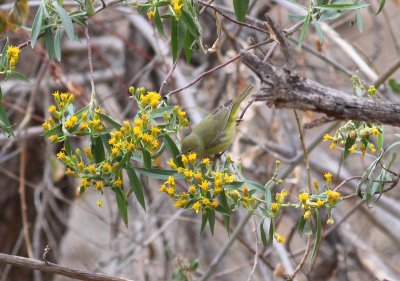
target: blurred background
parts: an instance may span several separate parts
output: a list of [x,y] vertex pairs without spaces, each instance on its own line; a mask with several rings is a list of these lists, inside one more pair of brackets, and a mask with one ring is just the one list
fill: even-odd
[[[20,190],[24,189],[26,194],[26,211],[34,258],[41,259],[46,244],[53,246],[48,259],[59,264],[134,280],[181,280],[177,271],[185,272],[190,265],[198,264],[198,269],[189,273],[189,280],[197,280],[216,259],[232,235],[225,230],[222,219],[218,217],[214,236],[207,230],[200,236],[201,217],[190,210],[175,209],[169,197],[158,191],[161,181],[142,178],[148,209],[145,213],[134,197],[129,198],[129,227],[125,226],[119,215],[113,192],[105,194],[103,207],[97,207],[98,191],[89,190],[79,197],[79,182],[64,174],[66,168],[54,157],[61,147],[50,143],[41,136],[41,125],[48,116],[47,110],[54,91],[68,91],[75,95],[76,104],[83,107],[90,100],[90,83],[86,42],[83,27],[75,26],[79,40],[71,41],[64,35],[62,43],[62,62],[49,62],[42,44],[38,42],[33,50],[30,46],[23,48],[17,69],[29,77],[30,83],[14,80],[2,81],[3,103],[15,129],[16,138],[0,137],[0,253],[27,256],[22,226]],[[89,20],[95,84],[99,106],[117,121],[130,120],[138,109],[129,97],[128,87],[132,85],[157,91],[172,66],[168,40],[157,33],[152,22],[127,5],[121,4],[108,7]],[[368,207],[358,198],[348,200],[334,210],[335,225],[324,228],[324,236],[315,264],[308,263],[296,278],[300,280],[400,280],[400,192],[396,187]],[[373,82],[400,57],[400,1],[388,0],[382,13],[376,16],[379,1],[371,1],[369,7],[361,10],[364,31],[360,33],[355,22],[354,11],[347,12],[323,26],[324,44],[320,44],[316,30],[310,27],[303,49],[297,50],[295,42],[291,41],[297,64],[296,71],[306,77],[327,86],[352,94],[353,85],[349,73],[358,74],[366,84]],[[242,163],[244,175],[249,179],[262,183],[271,179],[277,158],[282,164],[278,173],[285,181],[273,193],[284,189],[296,194],[305,187],[307,182],[298,130],[292,110],[270,108],[264,103],[254,103],[246,112],[229,155]],[[248,280],[257,254],[257,266],[251,280],[282,280],[283,274],[292,272],[303,255],[307,239],[295,233],[300,212],[286,210],[277,223],[279,233],[286,237],[287,242],[264,248],[257,238],[259,218],[248,218],[248,210],[241,209],[234,214],[231,228],[244,227],[226,256],[219,261],[209,280]],[[236,95],[251,82],[260,87],[258,78],[238,60],[207,76],[191,87],[172,96],[172,102],[186,108],[193,124],[215,107]],[[180,57],[164,93],[183,87],[204,72],[231,59],[241,50],[265,39],[264,35],[231,22],[220,16],[222,27],[218,48],[213,53],[195,53],[190,64]],[[315,145],[309,149],[312,177],[322,181],[325,171],[334,174],[334,185],[363,173],[374,158],[354,154],[342,164],[342,150],[329,150],[329,144],[322,142],[322,134],[335,131],[342,123],[330,122],[304,131],[306,146]],[[249,19],[265,20],[266,13],[283,29],[293,26],[298,21],[290,19],[299,12],[297,6],[288,1],[250,1]],[[0,281],[33,280],[71,280],[67,278],[0,265]],[[215,13],[206,8],[201,17],[205,50],[210,49],[217,38]],[[29,31],[17,30],[0,37],[0,48],[4,46],[8,37],[11,44],[18,45],[30,39]],[[385,126],[385,147],[397,140],[398,129]],[[232,0],[219,0],[215,4],[233,18]],[[270,63],[280,66],[285,61],[278,46],[270,57]],[[30,15],[26,26],[31,26],[40,1],[29,1]],[[301,113],[302,126],[322,117],[310,112]],[[351,181],[343,189],[343,194],[354,192],[357,181]],[[13,1],[1,1],[0,10],[9,11]],[[397,101],[399,97],[387,91],[384,98]],[[271,45],[267,45],[254,53],[266,53]],[[64,1],[64,6],[73,8],[76,2]],[[75,144],[83,147],[85,140],[77,138]],[[159,163],[163,168],[168,159],[164,157]],[[400,71],[391,77],[400,80]],[[340,65],[349,72],[338,70]],[[102,4],[96,0],[95,6]]]

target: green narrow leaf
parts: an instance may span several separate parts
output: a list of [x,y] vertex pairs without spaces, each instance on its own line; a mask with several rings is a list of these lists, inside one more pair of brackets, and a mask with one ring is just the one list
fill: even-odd
[[152,178],[164,180],[168,179],[169,176],[173,176],[176,179],[183,179],[186,177],[182,174],[180,174],[173,170],[169,170],[150,168],[152,169],[140,168],[135,168],[138,172],[144,175]]
[[268,241],[267,245],[271,244],[273,241],[275,229],[274,226],[274,222],[272,218],[270,221],[269,234]]
[[318,250],[322,235],[322,228],[321,217],[318,209],[315,209],[316,218],[317,228],[316,232],[316,236],[313,248],[312,253],[311,259],[314,260],[315,257]]
[[249,0],[233,0],[234,9],[236,17],[239,21],[243,21],[245,18],[248,11],[249,4]]
[[65,138],[64,143],[65,153],[69,156],[73,155],[72,154],[72,151],[70,143],[69,138]]
[[187,31],[185,33],[184,42],[184,46],[186,62],[189,63],[190,63],[192,56],[193,53],[192,48],[192,44],[194,43],[195,39],[191,33]]
[[43,133],[44,136],[49,137],[52,135],[62,135],[63,133],[62,129],[62,125],[60,124],[57,125],[48,131]]
[[183,167],[183,164],[180,156],[180,152],[175,143],[168,134],[163,137],[164,138],[164,142],[169,153],[174,160],[178,167]]
[[317,0],[317,4],[318,6],[325,5],[329,3],[329,0]]
[[128,225],[128,221],[127,205],[127,199],[126,195],[121,188],[112,188],[115,193],[116,197],[117,204],[119,212],[127,228]]
[[381,0],[380,3],[379,8],[376,14],[377,15],[382,11],[385,5],[386,0]]
[[319,39],[320,45],[323,45],[324,41],[324,35],[320,26],[318,22],[319,21],[314,20],[313,23],[313,25],[317,33]]
[[209,225],[212,235],[214,235],[215,219],[215,211],[212,209],[207,208],[206,210],[208,222],[209,222]]
[[177,47],[179,51],[178,56],[181,54],[182,49],[184,45],[184,37],[187,31],[187,29],[185,25],[182,20],[179,20],[178,23],[177,29],[178,41],[178,45]]
[[264,246],[267,246],[268,245],[268,241],[264,227],[264,219],[260,225],[260,232],[261,240]]
[[181,17],[182,20],[185,25],[187,30],[192,34],[194,38],[198,38],[201,34],[201,32],[200,32],[197,24],[196,23],[196,19],[184,10],[182,10]]
[[[109,153],[111,153],[112,148],[110,144],[109,143],[110,138],[111,140],[111,135],[108,133],[103,133],[100,135],[101,141],[102,139],[103,144]],[[102,123],[101,124],[104,126]]]
[[202,221],[201,225],[200,234],[202,234],[207,224],[208,217],[207,216],[205,211],[203,209],[202,214]]
[[[384,183],[380,182],[373,182],[371,189],[371,196],[373,197],[378,189],[379,189],[380,193],[379,197],[374,201],[377,201],[382,193],[384,187]],[[386,179],[387,171],[382,171],[378,177],[377,176],[376,180],[381,181],[387,180]]]
[[155,9],[154,20],[157,31],[161,34],[162,37],[166,38],[163,26],[159,12],[157,8]]
[[151,113],[151,117],[155,118],[159,118],[163,117],[164,112],[166,112],[171,115],[173,112],[174,106],[167,106],[165,107],[161,107],[156,109]]
[[95,13],[95,11],[92,0],[84,0],[84,2],[85,10],[88,16],[93,16]]
[[388,83],[392,91],[396,93],[400,93],[400,80],[390,79]]
[[228,234],[230,233],[230,222],[231,216],[229,215],[223,215],[223,221],[225,228],[226,229]]
[[55,55],[54,46],[53,33],[50,28],[46,28],[45,30],[45,34],[44,38],[45,46],[49,56],[49,61],[51,61],[54,59]]
[[170,5],[171,2],[169,1],[156,1],[158,2],[154,3],[156,7],[159,7],[163,6]]
[[0,60],[0,65],[5,65],[6,63],[7,57],[6,55],[7,49],[9,45],[8,40],[7,40],[4,45],[3,49],[1,53]]
[[361,14],[359,10],[356,10],[355,15],[356,13],[356,20],[358,29],[361,34],[363,31],[363,25],[362,18]]
[[[244,182],[240,181],[235,181],[237,182],[228,183],[230,184],[225,185],[225,189],[232,190],[237,190],[241,187],[243,186]],[[251,191],[250,189],[250,193],[254,193],[254,190],[256,189],[252,189]]]
[[248,180],[244,180],[244,184],[248,185],[250,188],[260,190],[258,191],[265,192],[267,188],[264,186],[256,182]]
[[40,5],[34,19],[32,26],[32,31],[30,41],[31,39],[31,43],[32,49],[35,45],[38,37],[39,36],[42,24],[43,13],[43,9],[42,5]]
[[99,163],[105,160],[105,153],[103,143],[100,137],[91,137],[91,149],[95,159],[96,163]]
[[73,25],[72,20],[69,15],[64,8],[59,5],[58,3],[54,3],[54,7],[59,15],[63,26],[66,32],[68,37],[72,40],[74,40],[74,29]]
[[382,125],[381,128],[380,128],[382,132],[382,133],[377,136],[377,142],[378,148],[378,152],[382,150],[384,141],[384,128]]
[[227,210],[220,205],[218,205],[215,209],[215,211],[221,213],[223,215],[228,215],[231,213],[229,212],[231,211]]
[[299,221],[297,228],[298,233],[301,235],[303,235],[304,231],[304,226],[305,228],[306,221],[303,216],[304,215],[302,215]]
[[311,11],[312,10],[308,11],[307,15],[304,21],[303,25],[301,29],[301,33],[299,39],[298,46],[296,46],[300,49],[303,44],[308,30],[309,24],[311,20]]
[[178,56],[180,51],[178,48],[178,22],[174,19],[172,19],[171,22],[171,50],[174,63],[175,62]]
[[343,160],[347,159],[347,158],[350,154],[350,153],[349,149],[354,145],[356,140],[355,138],[351,138],[348,136],[346,140],[345,147],[344,146]]
[[356,3],[352,4],[332,4],[316,6],[315,8],[318,9],[330,9],[342,11],[359,9],[362,8],[368,7],[370,4],[365,4]]
[[151,155],[150,154],[147,150],[143,148],[142,151],[143,159],[145,168],[148,169],[150,169],[152,165]]
[[96,113],[100,116],[101,120],[105,121],[107,123],[113,127],[118,130],[123,126],[119,124],[119,123],[115,121],[107,115],[100,113]]
[[129,178],[131,189],[134,193],[136,198],[146,212],[146,209],[144,195],[143,189],[141,184],[136,174],[134,169],[131,164],[132,163],[128,163],[125,167]]
[[57,27],[55,34],[54,41],[54,46],[56,60],[57,59],[60,63],[61,59],[61,30],[58,28]]
[[8,117],[4,108],[1,103],[3,93],[2,95],[2,93],[1,86],[0,88],[0,128],[7,137],[13,136],[14,134],[12,128],[11,130],[11,125],[9,121]]
[[8,77],[12,77],[25,82],[30,82],[28,78],[29,77],[27,77],[23,74],[19,72],[15,71],[12,71],[8,72]]
[[230,213],[230,209],[228,204],[227,202],[227,198],[225,192],[225,191],[223,188],[219,195],[219,205],[220,205],[226,210]]
[[271,192],[269,188],[266,188],[265,193],[264,191],[265,201],[265,205],[266,209],[270,212],[272,212],[271,208],[272,202],[272,197]]

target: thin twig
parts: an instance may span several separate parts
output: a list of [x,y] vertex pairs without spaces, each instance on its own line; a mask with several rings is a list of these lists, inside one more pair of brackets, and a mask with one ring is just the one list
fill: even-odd
[[251,281],[252,278],[254,274],[257,267],[258,261],[258,255],[259,257],[258,248],[259,248],[258,245],[259,241],[258,243],[257,225],[257,223],[254,215],[253,219],[254,217],[255,235],[255,248],[254,263],[252,269],[248,278],[247,281]]
[[357,179],[361,179],[363,177],[359,176],[355,176],[344,180],[338,185],[334,188],[334,191],[336,191],[340,188],[345,184],[349,182]]
[[306,167],[307,173],[308,191],[310,193],[312,192],[311,185],[311,172],[309,162],[309,156],[307,148],[305,144],[304,138],[303,136],[302,129],[300,124],[300,120],[297,113],[295,109],[293,110],[295,117],[299,132],[299,137],[301,142],[302,148],[304,155],[304,159]]
[[381,84],[385,83],[385,82],[396,70],[400,68],[400,58],[384,73],[373,83],[376,88],[378,88]]
[[115,277],[107,276],[102,274],[85,271],[55,264],[50,262],[47,264],[44,262],[34,259],[27,258],[23,257],[4,254],[0,252],[0,264],[3,263],[34,270],[39,270],[43,272],[47,272],[68,277],[75,279],[81,280],[92,281],[132,281],[131,279],[127,279]]
[[275,48],[278,46],[279,42],[277,42],[277,41],[273,43],[265,56],[263,60],[263,62],[267,62],[271,56]]
[[300,262],[295,269],[294,272],[287,277],[287,280],[293,280],[297,274],[301,269],[304,265],[309,254],[311,249],[311,244],[312,238],[313,237],[309,236],[307,242],[306,249],[302,258]]
[[161,84],[159,91],[159,94],[162,95],[163,90],[165,86],[168,82],[168,81],[172,75],[175,68],[177,64],[178,60],[179,59],[176,59],[167,75],[164,80]]
[[206,76],[222,68],[240,58],[244,52],[246,52],[250,50],[258,47],[271,42],[271,39],[269,39],[250,46],[243,51],[227,61],[209,70],[204,72],[189,83],[183,87],[180,88],[169,92],[166,96],[170,96],[181,91],[186,89],[192,86]]
[[[201,9],[199,13],[201,16],[207,7],[206,5],[203,5],[202,9]],[[211,5],[214,1],[215,0],[209,0],[207,4]]]
[[247,27],[247,28],[262,32],[263,33],[269,34],[270,33],[266,30],[252,25],[244,22],[238,21],[230,17],[225,14],[220,10],[214,6],[202,1],[199,1],[200,4],[206,7],[212,8],[212,9],[225,18],[234,23],[241,26]]
[[20,173],[19,178],[19,189],[21,208],[21,212],[22,224],[25,242],[27,249],[28,255],[31,259],[33,257],[33,253],[32,246],[29,234],[29,228],[27,214],[26,196],[25,189],[25,182],[26,160],[26,149],[25,140],[21,140],[21,148],[20,165],[19,169]]

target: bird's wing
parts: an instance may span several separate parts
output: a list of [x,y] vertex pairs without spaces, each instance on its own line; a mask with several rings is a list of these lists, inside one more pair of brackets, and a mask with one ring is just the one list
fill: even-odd
[[[233,103],[231,100],[222,105],[218,107],[201,121],[194,129],[193,132],[205,137],[204,138],[205,147],[209,147],[218,141],[225,128],[229,118]],[[210,125],[205,126],[200,123],[206,124]]]

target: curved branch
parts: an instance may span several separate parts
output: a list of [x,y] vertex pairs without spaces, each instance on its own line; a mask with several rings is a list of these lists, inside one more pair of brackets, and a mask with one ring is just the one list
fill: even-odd
[[32,259],[0,253],[0,264],[3,263],[26,268],[43,271],[73,278],[74,279],[92,281],[133,281],[131,280],[122,278],[112,277],[101,274],[75,269],[68,267],[58,265],[50,262],[47,264],[44,262],[34,259]]
[[392,101],[385,101],[378,99],[374,99],[367,97],[357,97],[320,84],[314,81],[302,77],[287,69],[279,68],[263,62],[254,55],[246,53],[242,53],[241,60],[261,79],[261,85],[260,94],[253,97],[258,101],[266,101],[268,106],[279,108],[289,108],[322,113],[340,120],[359,120],[374,123],[380,123],[400,127],[400,103]]

